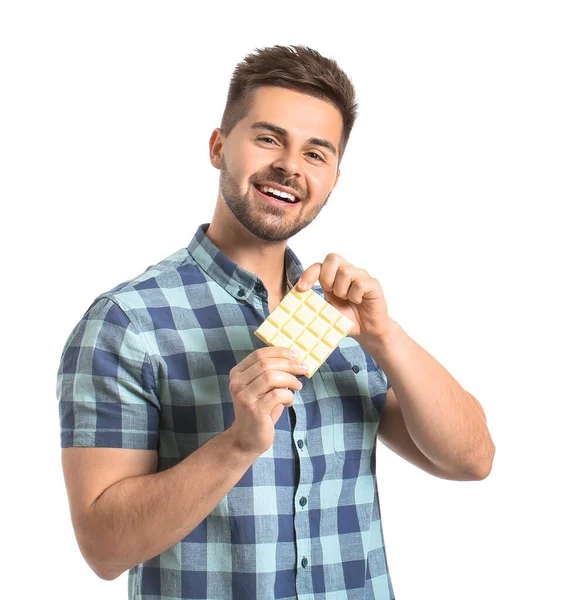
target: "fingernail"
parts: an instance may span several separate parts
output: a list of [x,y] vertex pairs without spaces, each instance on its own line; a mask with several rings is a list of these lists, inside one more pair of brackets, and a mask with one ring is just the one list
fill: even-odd
[[303,280],[300,279],[298,282],[298,288],[300,289],[304,289],[305,285],[303,281]]
[[295,350],[290,350],[290,357],[293,358],[297,358],[299,356],[297,351]]

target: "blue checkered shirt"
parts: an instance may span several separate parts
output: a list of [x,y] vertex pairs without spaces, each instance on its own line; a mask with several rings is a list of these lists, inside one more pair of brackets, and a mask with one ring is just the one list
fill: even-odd
[[[170,549],[128,570],[129,599],[188,598],[227,600],[283,599],[290,600],[392,600],[394,596],[386,558],[376,478],[376,443],[378,426],[389,383],[384,372],[353,338],[345,337],[311,379],[299,375],[303,387],[276,423],[274,444],[256,460],[233,488],[194,530]],[[59,364],[57,379],[62,448],[73,446],[150,449],[158,451],[158,472],[175,466],[210,439],[231,426],[234,420],[229,371],[245,357],[265,344],[252,334],[269,314],[267,291],[259,277],[234,263],[206,237],[207,223],[200,225],[190,244],[95,299],[68,337]],[[288,286],[294,286],[304,269],[289,245],[284,253]],[[323,297],[323,289],[317,284],[312,289]]]

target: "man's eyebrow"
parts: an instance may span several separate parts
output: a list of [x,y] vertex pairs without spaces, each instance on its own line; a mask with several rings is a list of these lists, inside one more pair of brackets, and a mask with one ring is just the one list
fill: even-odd
[[[283,137],[288,137],[288,132],[284,129],[271,123],[264,121],[260,122],[256,122],[251,125],[250,129],[266,129],[278,134]],[[327,149],[335,156],[337,156],[337,151],[334,145],[329,141],[324,139],[316,138],[311,138],[308,140],[308,144],[318,145]]]

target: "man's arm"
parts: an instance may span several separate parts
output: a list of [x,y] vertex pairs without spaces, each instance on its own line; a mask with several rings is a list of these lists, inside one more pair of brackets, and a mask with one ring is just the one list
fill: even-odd
[[441,364],[408,336],[396,322],[392,321],[393,325],[388,335],[383,340],[376,340],[365,347],[386,375],[391,385],[387,393],[387,403],[379,427],[381,441],[409,461],[437,476],[455,480],[484,479],[490,473],[495,452],[495,447],[487,427],[484,411],[476,399],[459,385]]
[[[378,431],[378,439],[388,448],[402,458],[419,468],[434,476],[449,480],[466,481],[480,479],[470,473],[451,473],[436,465],[421,452],[411,437],[407,429],[399,403],[392,388],[388,389],[386,395],[386,402],[382,413]],[[481,404],[470,394],[482,412]]]
[[103,579],[112,580],[128,569],[164,552],[189,534],[217,505],[242,477],[258,456],[242,452],[233,441],[230,428],[209,440],[197,450],[172,468],[156,473],[157,455],[156,451],[107,448],[71,447],[62,449],[62,461],[74,529],[82,554],[95,573]]

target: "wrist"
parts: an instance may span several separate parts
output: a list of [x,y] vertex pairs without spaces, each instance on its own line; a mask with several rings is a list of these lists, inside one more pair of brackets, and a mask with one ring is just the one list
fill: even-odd
[[230,448],[230,454],[247,463],[253,463],[261,454],[248,448],[243,444],[233,428],[234,424],[223,432],[226,442]]
[[364,337],[357,340],[366,351],[372,355],[380,353],[384,355],[399,345],[407,335],[398,323],[391,319],[388,327],[386,331],[383,335],[377,337],[371,338]]

